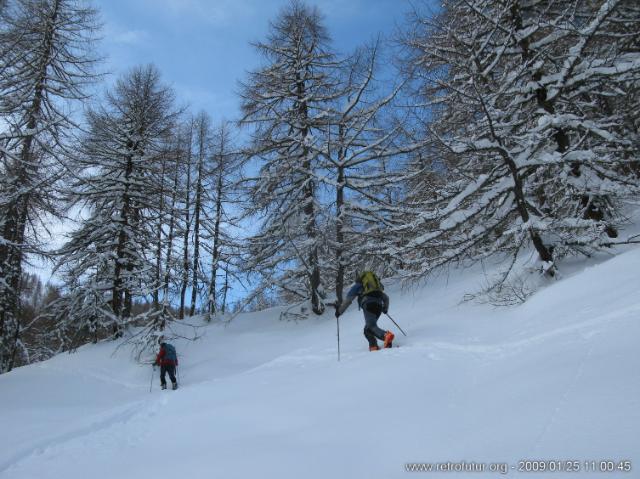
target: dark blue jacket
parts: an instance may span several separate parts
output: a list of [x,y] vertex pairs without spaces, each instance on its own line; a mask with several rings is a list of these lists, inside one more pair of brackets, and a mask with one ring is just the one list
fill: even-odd
[[382,291],[376,292],[376,295],[362,295],[363,291],[363,287],[362,283],[356,282],[350,289],[344,302],[339,306],[338,312],[341,316],[346,310],[356,297],[358,301],[359,306],[364,308],[365,305],[371,302],[376,302],[382,305],[382,309],[384,312],[388,311],[389,303],[389,297]]

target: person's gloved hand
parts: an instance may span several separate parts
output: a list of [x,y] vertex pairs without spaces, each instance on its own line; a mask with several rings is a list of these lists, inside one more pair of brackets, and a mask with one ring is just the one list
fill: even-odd
[[339,308],[336,308],[335,312],[335,316],[337,320],[338,319],[340,315],[339,310]]

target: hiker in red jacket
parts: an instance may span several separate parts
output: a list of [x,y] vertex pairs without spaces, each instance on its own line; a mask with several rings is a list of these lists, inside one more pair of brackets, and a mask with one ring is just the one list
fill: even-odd
[[178,364],[178,359],[174,346],[161,340],[160,341],[160,350],[156,358],[155,364],[160,366],[161,389],[166,389],[166,373],[168,373],[172,383],[172,389],[175,390],[178,386],[175,375],[176,367]]

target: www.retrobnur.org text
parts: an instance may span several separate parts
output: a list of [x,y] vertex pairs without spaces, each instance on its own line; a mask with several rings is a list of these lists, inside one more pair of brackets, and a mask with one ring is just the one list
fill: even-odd
[[582,472],[625,473],[631,472],[632,468],[631,460],[617,460],[605,459],[603,460],[521,460],[514,464],[503,462],[448,461],[444,462],[405,463],[405,472],[423,472],[427,473],[434,472],[493,472],[501,474],[507,474],[511,472],[525,473],[548,472]]

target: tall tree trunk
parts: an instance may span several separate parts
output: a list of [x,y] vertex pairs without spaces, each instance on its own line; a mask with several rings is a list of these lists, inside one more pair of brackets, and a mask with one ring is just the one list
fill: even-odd
[[[515,163],[505,152],[501,150],[501,155],[510,170],[514,184],[513,190],[516,203],[519,214],[524,224],[529,223],[530,217],[524,192],[523,183],[522,179]],[[553,258],[551,253],[542,240],[536,229],[532,226],[529,226],[528,229],[531,240],[542,261],[548,262],[552,262]],[[547,273],[553,277],[554,272],[551,268]]]
[[[3,245],[0,249],[0,271],[3,275],[0,288],[0,325],[0,373],[7,372],[13,368],[20,331],[19,319],[20,315],[20,285],[23,257],[23,246],[30,203],[30,193],[19,194],[6,211]],[[35,85],[33,97],[27,115],[26,131],[19,157],[19,163],[15,165],[16,177],[16,185],[21,186],[25,184],[28,177],[37,173],[34,169],[36,164],[33,152],[34,135],[39,123],[48,70],[53,54],[53,40],[60,7],[60,0],[54,0],[52,11],[47,23],[43,38],[42,50],[43,52]]]
[[114,269],[114,278],[112,290],[112,298],[111,305],[116,321],[114,328],[114,337],[120,337],[122,334],[121,326],[124,318],[128,317],[127,310],[130,315],[130,297],[127,296],[127,289],[123,275],[123,271],[127,271],[130,265],[131,259],[127,250],[128,236],[126,232],[130,223],[132,212],[130,194],[129,196],[130,178],[133,172],[133,153],[130,153],[127,159],[127,163],[125,173],[125,183],[122,204],[121,216],[118,220],[120,224]]
[[172,193],[170,217],[169,222],[169,229],[167,241],[167,246],[165,260],[165,268],[163,292],[163,313],[169,306],[169,286],[170,282],[173,245],[175,226],[176,204],[178,192],[180,153],[179,145],[176,154],[176,161]]
[[224,315],[226,311],[227,294],[229,289],[229,285],[228,276],[229,275],[228,270],[225,270],[225,279],[223,289],[223,295],[221,307],[221,313]]
[[188,286],[189,260],[189,247],[190,221],[191,221],[190,214],[191,202],[190,204],[191,186],[191,163],[193,132],[193,122],[190,127],[190,131],[188,137],[187,155],[186,156],[187,161],[186,165],[187,169],[187,177],[185,205],[185,222],[183,238],[183,261],[182,284],[180,294],[180,302],[179,319],[183,319],[184,317],[186,291]]
[[199,158],[197,171],[196,190],[196,194],[194,208],[194,252],[192,278],[191,304],[190,309],[190,316],[195,315],[198,288],[198,273],[200,269],[199,264],[199,252],[200,240],[199,236],[200,226],[200,220],[202,205],[202,189],[204,158],[204,132],[201,131],[199,135]]
[[158,216],[158,223],[156,227],[157,231],[156,242],[156,255],[155,276],[156,280],[153,292],[153,308],[156,312],[160,309],[159,302],[159,292],[161,287],[162,267],[162,230],[164,223],[164,209],[165,205],[164,196],[164,179],[166,171],[166,156],[163,155],[161,170],[160,187],[160,202]]
[[[524,192],[521,175],[517,170],[517,166],[507,155],[503,155],[514,180],[514,193],[519,213],[524,223],[529,222],[529,214]],[[529,233],[533,244],[541,259],[547,262],[551,262],[553,258],[551,252],[546,246],[537,231],[533,227],[529,227]],[[549,113],[553,114],[555,111],[553,104],[547,100],[547,88],[541,85],[536,91],[536,98],[537,104]],[[557,128],[554,137],[557,144],[557,151],[561,153],[565,152],[569,146],[569,140],[565,131],[561,128]],[[524,27],[519,2],[517,1],[511,5],[511,13],[516,31],[522,31]],[[519,42],[522,54],[522,61],[524,65],[529,62],[531,57],[529,37],[524,36]],[[533,81],[538,83],[542,76],[542,72],[538,71],[533,76]],[[549,274],[553,276],[553,270],[549,270]]]
[[305,144],[310,133],[310,129],[308,125],[308,109],[305,97],[306,93],[304,81],[299,77],[299,73],[296,73],[297,81],[297,90],[299,119],[300,123],[304,125],[301,130],[301,134],[303,139],[302,156],[302,169],[308,176],[303,190],[305,204],[304,211],[306,218],[306,232],[309,242],[312,246],[307,258],[308,276],[311,303],[313,312],[319,315],[324,312],[324,304],[322,303],[319,291],[321,281],[320,274],[318,254],[318,250],[316,242],[316,222],[314,181],[311,172],[312,166],[310,158],[310,148]]
[[209,287],[208,302],[208,311],[210,315],[215,315],[216,311],[217,293],[217,274],[219,265],[220,249],[220,227],[222,215],[223,172],[222,157],[222,152],[224,147],[221,147],[219,168],[216,189],[216,207],[212,254],[212,259],[211,278]]
[[336,223],[336,257],[337,267],[335,291],[336,291],[337,306],[341,305],[343,301],[344,281],[345,270],[344,261],[344,215],[343,211],[344,203],[344,193],[345,175],[344,168],[341,163],[338,169],[336,197],[336,208],[337,212]]

